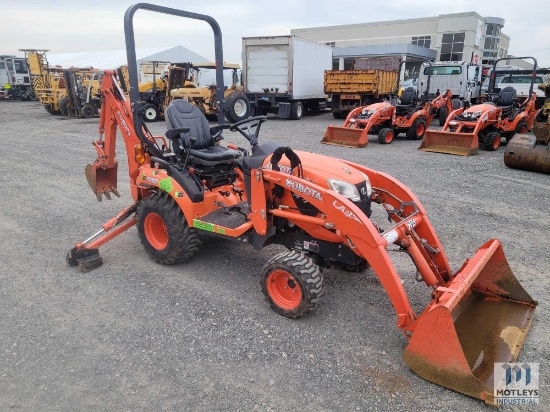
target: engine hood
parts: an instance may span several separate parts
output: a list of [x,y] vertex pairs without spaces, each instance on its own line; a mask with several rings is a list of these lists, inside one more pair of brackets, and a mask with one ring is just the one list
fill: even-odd
[[[356,185],[365,181],[365,177],[357,170],[338,159],[318,154],[300,151],[295,151],[302,163],[304,178],[322,187],[328,187],[326,179],[336,179]],[[286,157],[283,157],[279,163],[282,171],[291,174],[290,163]],[[270,168],[271,154],[264,162],[264,167]]]

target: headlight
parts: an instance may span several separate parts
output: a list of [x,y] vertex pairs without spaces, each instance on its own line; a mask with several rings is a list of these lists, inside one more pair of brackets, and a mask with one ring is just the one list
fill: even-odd
[[472,118],[478,118],[480,115],[481,117],[482,111],[477,111],[470,114],[471,119]]
[[330,188],[345,197],[352,201],[357,201],[361,200],[359,192],[357,188],[353,185],[347,182],[342,181],[334,179],[327,179],[327,183]]
[[370,180],[367,175],[361,172],[360,171],[361,175],[365,178],[365,185],[367,197],[371,198],[370,197],[372,194],[372,187],[370,181]]
[[371,115],[375,113],[377,109],[375,108],[368,110],[365,108],[362,111],[362,115]]

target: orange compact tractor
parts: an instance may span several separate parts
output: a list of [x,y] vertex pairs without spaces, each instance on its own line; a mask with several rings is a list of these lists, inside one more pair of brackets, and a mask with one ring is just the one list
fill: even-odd
[[[512,87],[505,87],[496,94],[488,94],[493,97],[487,102],[464,108],[460,108],[450,113],[442,131],[428,130],[425,135],[419,150],[459,155],[473,155],[477,153],[479,148],[489,151],[497,150],[501,143],[501,138],[505,138],[507,142],[517,133],[524,133],[532,129],[535,116],[537,112],[535,107],[536,95],[533,91],[533,82],[536,72],[537,61],[531,57],[523,57],[523,59],[530,58],[534,60],[534,65],[531,85],[529,95],[520,103],[516,97],[516,90]],[[493,90],[494,80],[491,80],[490,90]],[[493,73],[495,72],[496,64],[500,59],[495,62]]]
[[389,101],[369,105],[352,110],[347,117],[342,127],[329,125],[321,142],[327,144],[351,147],[365,147],[368,143],[368,134],[377,135],[379,144],[390,144],[399,133],[405,133],[407,138],[411,140],[421,140],[437,113],[450,113],[452,109],[452,92],[448,90],[442,94],[437,94],[433,100],[429,100],[429,75],[428,78],[428,85],[422,99],[418,102],[416,98],[417,90],[413,87],[409,87],[403,91],[400,100],[394,97]]
[[[101,230],[68,252],[67,262],[85,271],[102,264],[98,248],[135,225],[146,252],[160,264],[175,264],[190,258],[211,235],[258,248],[274,243],[284,245],[288,250],[273,257],[264,266],[261,277],[262,290],[273,309],[282,315],[293,318],[304,315],[318,304],[324,292],[323,269],[334,266],[363,270],[368,264],[378,277],[396,312],[397,324],[408,341],[404,361],[419,375],[433,382],[493,403],[493,362],[515,362],[531,324],[537,304],[522,287],[510,269],[498,239],[488,240],[456,273],[451,270],[443,248],[420,202],[409,189],[391,176],[357,164],[312,153],[296,151],[275,142],[259,143],[258,134],[265,117],[254,117],[229,125],[222,123],[222,110],[219,115],[219,125],[211,127],[198,108],[183,100],[172,101],[166,111],[169,127],[165,137],[153,136],[143,124],[138,87],[133,22],[135,12],[141,9],[206,21],[214,31],[218,101],[223,102],[222,46],[220,29],[216,21],[208,16],[147,4],[138,4],[129,8],[124,18],[130,77],[130,101],[126,100],[117,83],[115,71],[106,71],[101,88],[103,99],[99,129],[101,136],[94,144],[98,158],[86,168],[87,180],[97,197],[117,195],[116,134],[119,129],[126,148],[132,204],[104,224]],[[429,287],[429,303],[421,313],[414,313],[388,251],[395,247],[409,254],[419,273],[417,278]],[[221,132],[226,129],[241,133],[250,143],[251,149],[220,145]],[[374,204],[385,211],[390,223],[374,223],[370,218]]]

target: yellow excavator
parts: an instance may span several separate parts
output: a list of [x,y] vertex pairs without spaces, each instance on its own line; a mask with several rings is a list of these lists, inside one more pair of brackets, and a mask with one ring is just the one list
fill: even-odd
[[504,162],[507,167],[550,174],[550,82],[541,84],[537,87],[544,92],[545,96],[544,104],[537,114],[534,121],[532,130],[533,134],[517,134],[509,141],[505,150],[504,158]]

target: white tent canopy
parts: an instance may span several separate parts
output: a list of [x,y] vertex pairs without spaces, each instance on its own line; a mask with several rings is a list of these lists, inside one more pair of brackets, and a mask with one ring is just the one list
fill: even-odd
[[[120,50],[113,50],[71,53],[47,54],[47,57],[50,67],[59,65],[64,68],[75,67],[92,67],[96,69],[114,69],[127,64],[126,49]],[[136,49],[136,55],[138,62],[153,61],[170,62],[174,63],[179,62],[202,62],[210,60],[182,46],[176,46],[168,48],[160,48]]]

